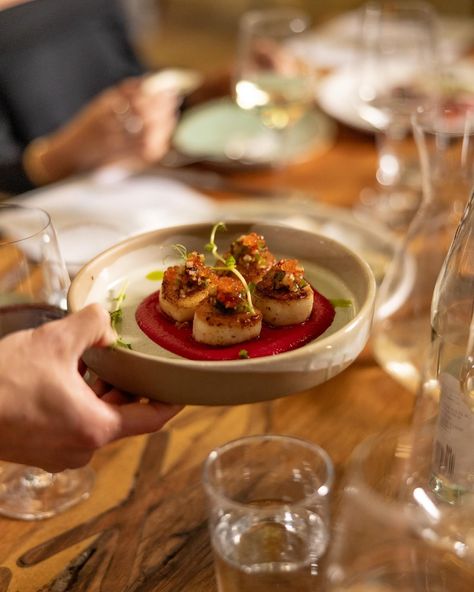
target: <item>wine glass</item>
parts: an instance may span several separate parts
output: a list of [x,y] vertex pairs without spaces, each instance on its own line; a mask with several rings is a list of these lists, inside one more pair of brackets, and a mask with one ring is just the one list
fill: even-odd
[[305,59],[299,42],[311,23],[309,17],[304,11],[288,8],[249,11],[243,15],[240,22],[234,88],[235,101],[240,108],[258,113],[261,123],[274,134],[264,136],[271,143],[260,147],[262,151],[272,152],[281,164],[288,159],[287,133],[314,105],[314,79],[313,70]]
[[378,155],[377,189],[365,188],[355,209],[356,213],[376,218],[394,229],[404,230],[417,210],[421,197],[421,185],[416,151],[411,133],[410,116],[419,109],[428,109],[438,101],[437,19],[433,9],[425,2],[368,2],[362,11],[360,62],[358,66],[356,106],[359,116],[375,130]]
[[[36,327],[46,322],[61,318],[66,314],[66,297],[69,284],[69,277],[58,247],[56,235],[49,215],[43,210],[10,204],[0,204],[0,338],[15,331]],[[95,475],[90,467],[51,474],[39,468],[10,463],[0,463],[0,514],[14,518],[29,520],[43,519],[55,515],[89,496]]]

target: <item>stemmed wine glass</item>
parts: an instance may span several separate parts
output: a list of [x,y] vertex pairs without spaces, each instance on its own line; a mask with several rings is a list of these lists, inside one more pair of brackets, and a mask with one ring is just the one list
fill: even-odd
[[[66,298],[69,285],[69,277],[58,247],[56,235],[49,215],[43,210],[10,204],[0,204],[0,338],[15,331],[36,327],[46,322],[61,318],[66,314]],[[90,467],[52,474],[38,468],[9,463],[0,463],[0,514],[14,518],[29,520],[43,519],[54,515],[88,497],[93,483],[94,473]]]
[[[250,11],[243,15],[240,22],[234,86],[235,101],[240,108],[257,112],[263,125],[274,132],[272,150],[281,164],[288,159],[287,133],[314,105],[315,88],[313,70],[304,58],[299,41],[308,30],[310,23],[309,17],[304,11],[282,8]],[[261,148],[268,151],[268,145]]]
[[426,110],[436,104],[438,98],[437,18],[431,7],[423,2],[390,1],[386,2],[370,2],[363,6],[361,29],[361,51],[358,65],[356,107],[360,117],[375,130],[378,154],[377,189],[366,188],[362,193],[355,212],[373,217],[393,228],[404,230],[418,207],[421,196],[421,187],[416,150],[411,134],[410,116],[421,108]]

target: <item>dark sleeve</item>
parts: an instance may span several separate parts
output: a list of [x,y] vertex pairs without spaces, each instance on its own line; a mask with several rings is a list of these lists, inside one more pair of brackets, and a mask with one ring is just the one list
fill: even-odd
[[15,195],[32,189],[34,186],[28,178],[22,164],[22,149],[13,137],[5,112],[0,106],[0,193],[6,193]]

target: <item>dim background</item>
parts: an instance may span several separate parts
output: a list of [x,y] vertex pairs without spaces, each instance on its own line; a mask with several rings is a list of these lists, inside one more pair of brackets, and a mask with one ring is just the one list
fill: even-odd
[[[239,17],[247,10],[283,6],[292,6],[306,10],[312,16],[314,28],[345,11],[360,7],[364,2],[358,0],[125,0],[129,5],[135,29],[136,42],[138,49],[146,63],[151,67],[170,66],[197,68],[204,72],[215,72],[229,65],[235,52],[236,33]],[[440,14],[474,17],[474,0],[431,0],[430,2]]]

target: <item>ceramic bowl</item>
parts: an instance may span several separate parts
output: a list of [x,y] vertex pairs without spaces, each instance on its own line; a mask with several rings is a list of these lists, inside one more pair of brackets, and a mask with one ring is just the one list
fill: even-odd
[[108,311],[113,310],[114,299],[122,289],[127,295],[123,303],[123,318],[119,330],[121,338],[131,344],[132,350],[121,347],[93,348],[84,354],[85,363],[103,379],[119,388],[137,395],[172,403],[204,405],[230,405],[269,400],[312,388],[338,374],[354,361],[368,340],[373,314],[376,286],[372,271],[364,260],[342,244],[328,237],[286,226],[245,221],[228,223],[226,231],[219,231],[216,240],[220,252],[225,252],[231,241],[242,234],[256,232],[263,235],[271,251],[278,257],[298,258],[304,266],[306,277],[316,289],[329,299],[351,301],[351,307],[336,307],[336,316],[331,326],[319,337],[304,346],[285,353],[252,359],[239,359],[227,361],[199,361],[182,358],[160,347],[141,332],[135,320],[135,310],[140,302],[159,287],[159,283],[146,278],[158,275],[153,273],[180,262],[174,246],[181,243],[189,250],[202,250],[209,241],[212,222],[157,230],[129,238],[105,251],[86,264],[73,279],[68,296],[69,311],[74,312],[92,302],[100,302]]

